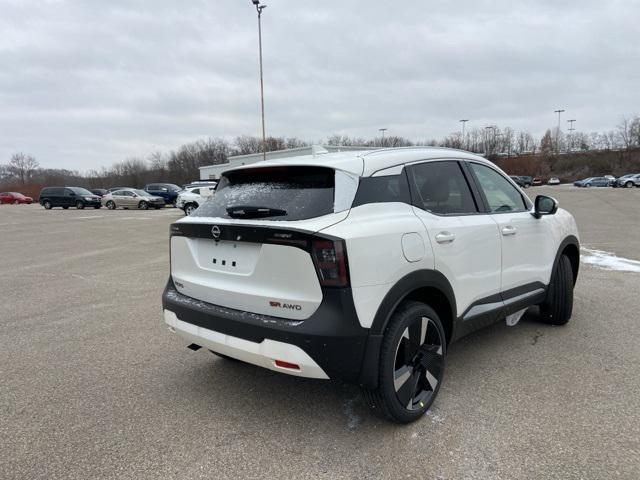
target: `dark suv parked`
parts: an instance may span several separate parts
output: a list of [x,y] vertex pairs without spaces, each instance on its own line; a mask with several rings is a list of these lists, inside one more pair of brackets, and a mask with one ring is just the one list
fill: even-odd
[[77,187],[46,187],[40,192],[39,203],[46,209],[50,209],[54,207],[61,207],[65,209],[71,207],[75,207],[78,209],[82,209],[86,207],[93,207],[97,209],[101,208],[101,201],[100,197],[83,188]]
[[178,194],[182,189],[178,186],[174,184],[164,183],[158,183],[154,184],[149,184],[145,186],[144,190],[150,194],[155,196],[159,196],[164,198],[166,204],[172,204],[175,208]]

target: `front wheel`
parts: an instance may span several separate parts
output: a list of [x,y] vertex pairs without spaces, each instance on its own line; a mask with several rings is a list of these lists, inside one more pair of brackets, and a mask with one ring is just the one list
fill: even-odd
[[554,325],[564,325],[569,321],[572,315],[574,282],[571,262],[568,256],[563,254],[560,258],[553,273],[546,300],[540,305],[541,321]]
[[145,201],[141,201],[138,206],[138,208],[144,210],[148,210],[149,206],[147,202]]
[[626,188],[632,188],[634,185],[634,183],[632,182],[627,182],[625,185]]
[[427,305],[412,300],[401,305],[392,317],[383,339],[379,361],[379,382],[376,390],[364,390],[365,397],[371,408],[393,421],[400,423],[408,423],[419,419],[433,403],[442,383],[444,375],[446,348],[446,340],[444,329],[437,313]]
[[115,210],[116,208],[116,204],[112,200],[108,200],[110,201],[107,201],[106,206],[109,210]]
[[47,200],[43,204],[44,208],[48,210],[52,208],[52,206],[51,202]]

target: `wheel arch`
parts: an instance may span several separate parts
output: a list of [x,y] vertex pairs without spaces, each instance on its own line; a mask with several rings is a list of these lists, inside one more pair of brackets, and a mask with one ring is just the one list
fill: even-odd
[[[554,260],[552,272],[556,270],[557,265],[562,255],[566,255],[569,259],[571,263],[574,285],[576,284],[579,270],[580,258],[580,246],[579,241],[575,236],[571,235],[565,238],[560,244],[557,251],[556,256]],[[551,277],[553,280],[553,272]]]
[[444,327],[447,344],[452,340],[454,333],[454,324],[457,317],[455,295],[450,283],[442,273],[435,270],[419,270],[411,273],[402,278],[391,288],[382,301],[377,311],[370,329],[362,365],[359,383],[368,388],[376,388],[378,384],[379,356],[383,337],[392,315],[405,300],[414,300],[427,304],[437,312]]

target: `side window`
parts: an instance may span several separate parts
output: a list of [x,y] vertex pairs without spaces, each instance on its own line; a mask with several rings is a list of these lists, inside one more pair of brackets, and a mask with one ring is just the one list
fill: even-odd
[[412,187],[415,192],[414,197],[414,205],[428,212],[440,215],[448,215],[477,213],[478,210],[467,182],[457,161],[434,161],[420,164],[411,167]]
[[410,204],[409,188],[405,171],[399,174],[386,176],[366,177],[361,177],[352,207],[372,203],[399,202]]
[[65,197],[69,197],[73,196],[74,191],[73,193],[70,189],[64,189],[64,195]]
[[198,188],[194,189],[190,192],[197,195],[201,194],[200,193],[200,189]]
[[486,198],[489,205],[490,212],[497,213],[519,211],[527,211],[527,206],[522,196],[516,188],[498,172],[487,166],[470,162],[470,166],[473,171]]
[[151,191],[156,191],[158,190],[158,186],[154,184],[151,184],[147,186],[146,190]]

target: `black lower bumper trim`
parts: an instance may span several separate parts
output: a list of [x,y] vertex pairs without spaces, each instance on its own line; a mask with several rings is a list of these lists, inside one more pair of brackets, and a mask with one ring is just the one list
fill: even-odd
[[204,328],[258,343],[265,339],[269,339],[298,346],[308,354],[325,372],[331,379],[339,379],[353,383],[358,383],[367,339],[368,331],[360,326],[353,302],[352,294],[350,288],[338,289],[323,288],[323,300],[314,315],[302,321],[285,319],[263,315],[259,315],[223,307],[197,300],[179,293],[170,278],[163,294],[163,308],[173,311],[180,320]]

